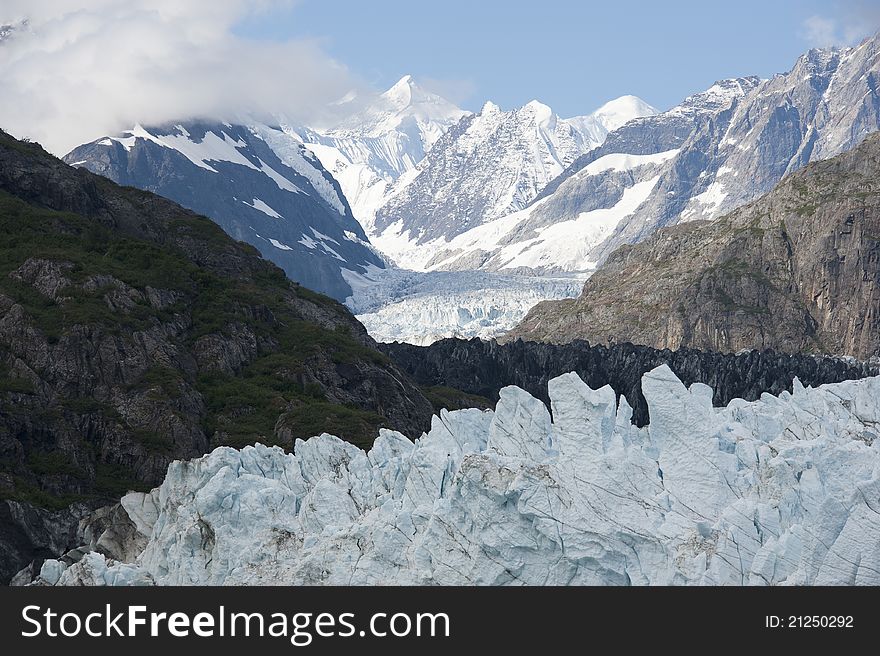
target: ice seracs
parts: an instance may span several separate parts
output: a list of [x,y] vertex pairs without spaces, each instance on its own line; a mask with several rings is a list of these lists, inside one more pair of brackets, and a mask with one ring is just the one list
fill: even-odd
[[582,277],[540,277],[520,275],[505,275],[480,271],[418,272],[390,268],[382,269],[372,268],[362,275],[347,272],[346,278],[354,293],[345,303],[375,340],[382,342],[398,341],[425,345],[446,337],[491,339],[509,331],[538,302],[550,299],[572,298],[580,294],[584,281]]
[[368,453],[327,434],[296,443],[293,455],[274,447],[221,448],[197,460],[172,463],[162,486],[147,494],[131,493],[121,502],[146,545],[132,563],[115,562],[93,552],[71,567],[47,560],[42,582],[65,584],[438,584],[442,585],[691,584],[711,585],[880,584],[880,377],[805,389],[796,381],[793,392],[713,409],[711,389],[698,383],[687,389],[665,365],[646,374],[641,384],[650,409],[650,425],[641,430],[630,424],[631,407],[608,387],[593,391],[573,373],[549,381],[550,409],[518,388],[504,388],[495,411],[461,410],[435,416],[430,432],[414,442],[384,429]]

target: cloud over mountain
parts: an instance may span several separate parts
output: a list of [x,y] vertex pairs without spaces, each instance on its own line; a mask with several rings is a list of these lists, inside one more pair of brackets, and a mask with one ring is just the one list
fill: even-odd
[[346,68],[331,59],[315,41],[303,40],[277,42],[250,40],[234,34],[235,25],[255,13],[292,3],[288,0],[199,0],[183,2],[175,0],[5,0],[0,8],[0,24],[13,27],[0,46],[0,83],[5,98],[0,106],[0,125],[15,134],[39,140],[56,154],[103,134],[130,127],[132,122],[153,123],[192,117],[234,120],[242,115],[283,112],[294,119],[306,120],[356,85]]

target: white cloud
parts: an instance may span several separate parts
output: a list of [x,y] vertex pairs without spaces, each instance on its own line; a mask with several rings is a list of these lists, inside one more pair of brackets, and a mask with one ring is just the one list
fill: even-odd
[[155,123],[194,117],[234,120],[247,116],[282,113],[295,120],[307,120],[356,85],[346,69],[327,56],[314,41],[273,42],[250,40],[233,35],[233,27],[250,14],[287,3],[291,0],[12,0],[3,0],[0,10],[0,25],[28,21],[0,46],[0,127],[16,135],[33,138],[58,155],[83,142],[130,127],[134,122]]
[[820,16],[811,16],[804,21],[803,28],[803,36],[812,46],[819,47],[823,47],[835,45],[840,42],[837,21],[832,19]]
[[471,99],[474,95],[477,89],[476,83],[471,79],[442,79],[420,76],[417,79],[418,84],[423,88],[428,91],[438,95],[456,104],[462,104]]
[[823,15],[815,15],[808,18],[802,24],[801,36],[813,47],[822,47],[852,45],[880,29],[880,7],[875,0],[842,0],[836,4],[837,11],[834,17]]

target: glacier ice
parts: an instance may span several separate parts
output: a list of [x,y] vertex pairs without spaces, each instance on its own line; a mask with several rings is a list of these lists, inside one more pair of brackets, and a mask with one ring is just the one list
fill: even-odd
[[43,565],[44,583],[73,584],[455,584],[472,585],[652,584],[755,585],[780,584],[880,584],[880,377],[804,389],[796,380],[793,392],[713,409],[711,389],[699,383],[686,388],[665,364],[643,376],[651,423],[641,430],[630,423],[631,408],[608,387],[593,391],[573,372],[549,381],[550,408],[517,387],[504,388],[495,411],[464,410],[439,414],[429,432],[413,443],[399,433],[383,430],[368,453],[327,434],[296,443],[293,455],[261,444],[239,450],[221,447],[200,459],[173,462],[162,485],[149,493],[129,493],[121,502],[146,544],[134,563],[116,562],[94,552],[69,567],[52,560]]
[[480,271],[418,272],[392,268],[369,267],[363,274],[343,269],[343,276],[354,292],[345,302],[374,339],[381,342],[399,341],[423,345],[448,337],[491,339],[509,331],[538,303],[545,300],[556,300],[578,296],[582,290],[586,276],[542,277],[519,275],[505,275]]

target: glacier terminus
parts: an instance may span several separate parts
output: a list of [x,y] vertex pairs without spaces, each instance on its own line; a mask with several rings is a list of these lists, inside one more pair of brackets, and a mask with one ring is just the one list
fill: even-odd
[[649,406],[650,424],[641,430],[631,423],[631,407],[609,387],[592,390],[572,372],[549,381],[550,408],[517,387],[504,388],[495,411],[465,410],[440,412],[428,433],[413,443],[402,434],[384,429],[368,453],[327,433],[295,444],[294,454],[257,444],[238,451],[224,446],[199,459],[172,462],[162,485],[148,493],[130,493],[120,502],[128,521],[116,523],[71,555],[44,563],[36,584],[135,585],[165,584],[500,585],[804,585],[879,584],[880,575],[880,377],[807,388],[795,380],[794,391],[713,409],[711,388],[698,383],[686,388],[665,364],[644,375],[642,385]]

